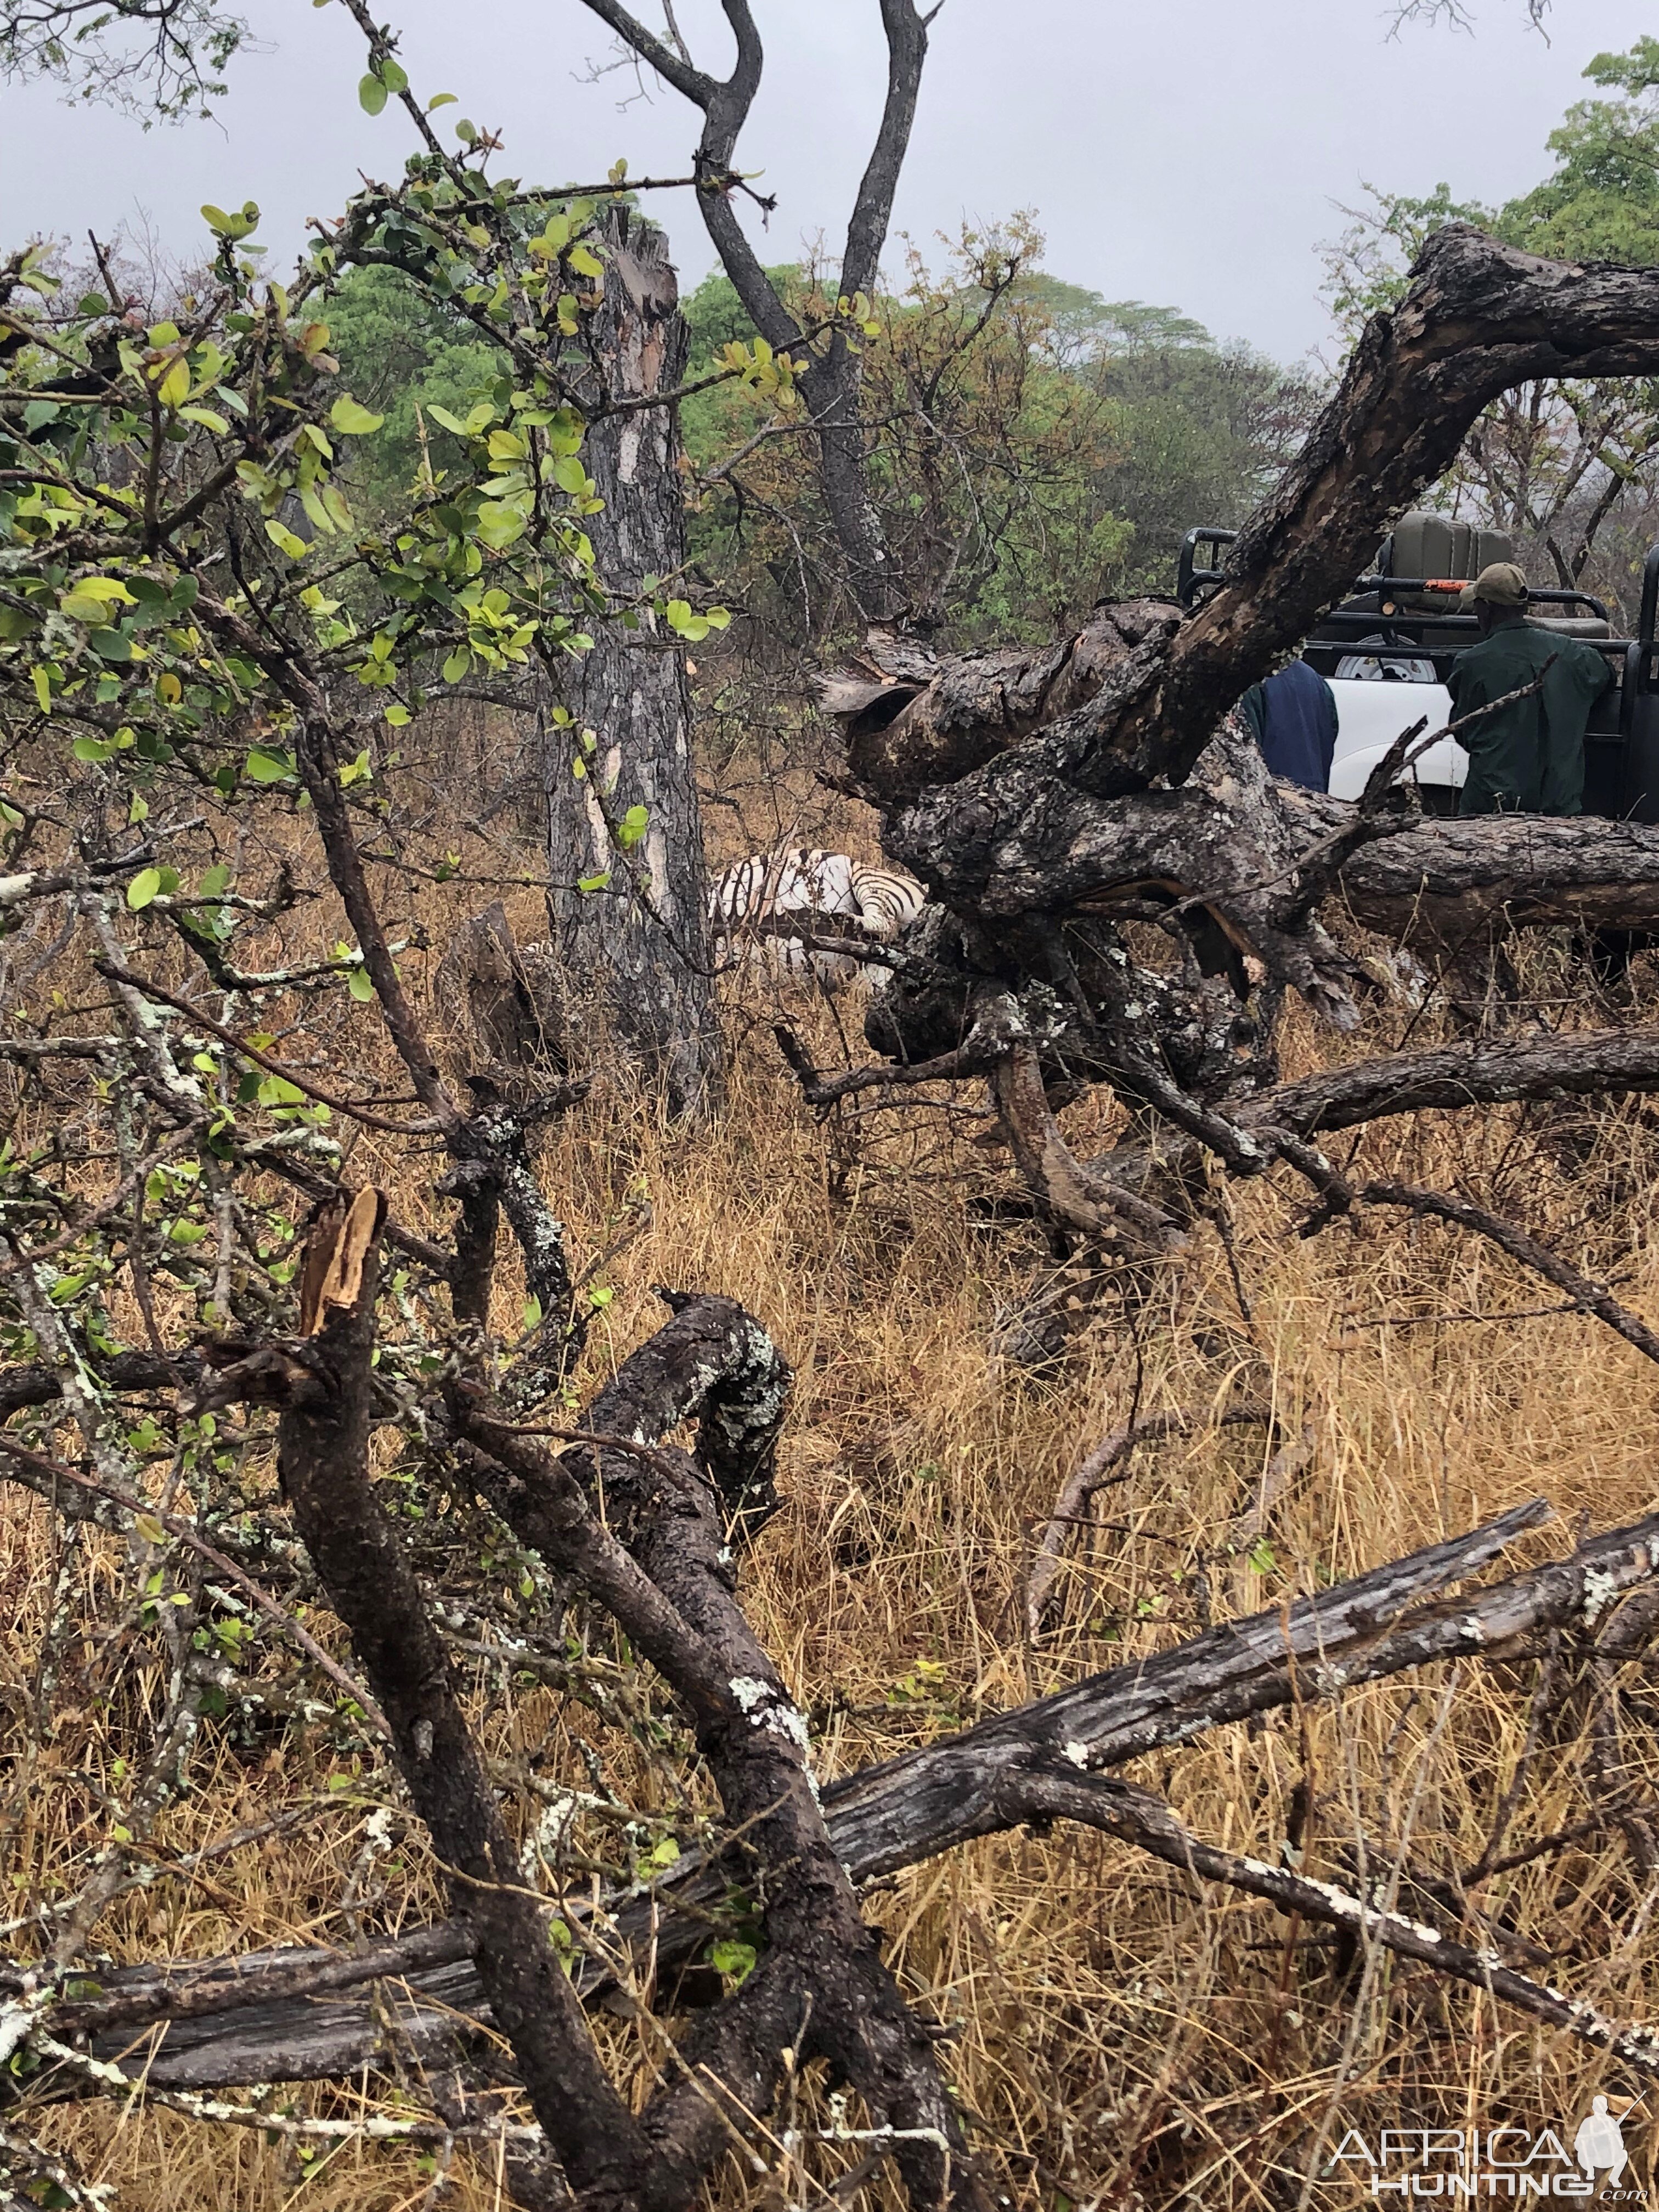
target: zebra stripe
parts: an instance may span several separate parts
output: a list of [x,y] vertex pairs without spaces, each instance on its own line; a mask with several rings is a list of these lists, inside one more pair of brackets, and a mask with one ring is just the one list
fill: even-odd
[[850,884],[866,931],[882,942],[891,942],[917,917],[927,900],[924,888],[914,879],[895,871],[853,866]]
[[[708,911],[715,928],[715,956],[728,958],[742,923],[775,920],[792,914],[834,915],[857,921],[866,934],[878,942],[890,942],[920,911],[927,896],[920,884],[896,872],[864,867],[842,854],[804,847],[750,855],[728,867],[711,884]],[[836,988],[860,972],[872,982],[884,980],[888,970],[875,963],[860,964],[849,955],[807,950],[796,940],[770,933],[750,945],[750,959],[800,975],[811,971],[827,988]]]

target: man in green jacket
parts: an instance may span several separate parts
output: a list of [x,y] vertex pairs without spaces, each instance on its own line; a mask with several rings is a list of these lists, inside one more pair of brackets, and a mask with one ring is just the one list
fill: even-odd
[[1591,707],[1615,678],[1606,657],[1582,641],[1534,627],[1526,620],[1529,591],[1523,572],[1513,562],[1499,562],[1485,568],[1462,597],[1477,615],[1482,641],[1456,656],[1448,679],[1455,720],[1534,682],[1549,663],[1540,690],[1473,723],[1456,737],[1471,758],[1458,809],[1462,816],[1523,811],[1568,817],[1581,814],[1584,771],[1584,736]]

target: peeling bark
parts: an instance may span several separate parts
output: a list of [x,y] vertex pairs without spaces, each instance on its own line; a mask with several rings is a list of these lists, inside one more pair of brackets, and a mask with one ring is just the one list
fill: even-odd
[[[572,665],[565,682],[576,727],[592,730],[598,747],[583,780],[574,779],[571,735],[556,727],[544,732],[543,768],[549,815],[550,916],[564,1006],[562,1049],[570,1057],[571,1024],[609,1026],[623,1052],[664,1086],[672,1111],[696,1115],[718,1105],[723,1077],[706,927],[707,881],[691,754],[691,708],[682,647],[645,611],[635,630],[610,619],[595,625],[593,648]],[[586,520],[600,571],[611,591],[625,599],[639,592],[645,578],[673,579],[686,560],[678,416],[667,407],[647,407],[593,421],[583,455],[605,508]],[[689,340],[664,234],[627,209],[611,209],[599,222],[606,256],[604,309],[594,319],[593,393],[601,398],[638,400],[681,382]],[[643,839],[626,853],[613,842],[613,827],[633,805],[647,810]],[[598,877],[609,880],[585,892],[577,886]]]

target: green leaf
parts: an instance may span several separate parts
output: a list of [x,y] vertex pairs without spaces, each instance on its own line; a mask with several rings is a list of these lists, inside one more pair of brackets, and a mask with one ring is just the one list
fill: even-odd
[[253,782],[273,785],[294,775],[294,763],[288,755],[260,747],[254,747],[250,750],[245,766],[245,773]]
[[106,626],[111,620],[112,610],[108,602],[78,587],[65,595],[59,604],[61,611],[70,619],[91,626]]
[[305,541],[279,520],[274,518],[266,521],[264,527],[267,537],[277,548],[290,558],[299,560],[305,557],[309,550]]
[[52,707],[52,698],[49,675],[45,668],[36,664],[31,671],[33,685],[40,710],[44,714],[50,714]]
[[720,1974],[732,1978],[740,1984],[754,1969],[757,1960],[757,1952],[753,1945],[734,1939],[726,1938],[716,1941],[711,1947],[708,1955],[710,1963]]
[[586,471],[580,458],[570,455],[561,458],[556,462],[553,471],[554,482],[560,489],[573,496],[580,496],[586,492],[588,482]]
[[140,1513],[134,1517],[134,1529],[147,1542],[154,1546],[159,1546],[167,1541],[167,1532],[164,1525],[155,1516],[147,1513]]
[[210,204],[204,204],[199,211],[216,234],[231,242],[236,242],[246,237],[258,224],[260,211],[257,203],[251,200],[244,204],[240,212],[229,213]]
[[471,654],[468,646],[461,645],[455,648],[443,664],[441,672],[444,681],[452,684],[457,683],[466,675],[471,666]]
[[225,417],[212,410],[199,406],[185,406],[179,410],[180,418],[205,427],[221,434],[228,434],[230,427]]
[[647,833],[649,822],[648,810],[642,804],[635,804],[626,811],[616,830],[616,842],[623,851],[629,850],[639,844]]
[[379,75],[388,93],[398,95],[407,89],[409,79],[406,73],[400,64],[390,57],[386,57],[380,64]]
[[159,869],[152,867],[144,870],[133,878],[128,887],[125,901],[131,910],[138,911],[149,907],[161,889],[161,874]]
[[304,509],[313,527],[326,534],[333,534],[336,526],[324,507],[315,483],[305,483],[300,486],[300,495]]
[[463,143],[470,145],[475,143],[478,135],[476,126],[468,119],[461,118],[455,126],[456,137]]
[[364,112],[372,117],[380,115],[386,105],[388,94],[387,87],[378,75],[369,72],[361,79],[358,89],[360,104]]
[[434,112],[442,106],[457,102],[457,96],[448,93],[441,93],[433,96],[427,104],[427,113]]
[[425,412],[441,427],[455,435],[465,437],[471,434],[469,425],[447,410],[434,403],[428,402],[425,406]]
[[523,1327],[526,1333],[537,1328],[543,1319],[543,1304],[538,1296],[532,1294],[526,1298],[523,1308]]
[[264,1107],[304,1103],[306,1095],[299,1087],[285,1078],[274,1074],[268,1074],[258,1084],[256,1094],[258,1103]]
[[375,989],[372,980],[364,967],[356,966],[349,972],[347,980],[349,994],[353,1000],[360,1003],[369,1003],[375,998]]
[[579,891],[585,893],[596,892],[607,888],[611,879],[611,871],[607,871],[580,878],[577,886]]
[[331,408],[329,418],[331,426],[343,434],[355,436],[369,434],[380,429],[385,420],[384,416],[373,413],[349,395],[342,395]]

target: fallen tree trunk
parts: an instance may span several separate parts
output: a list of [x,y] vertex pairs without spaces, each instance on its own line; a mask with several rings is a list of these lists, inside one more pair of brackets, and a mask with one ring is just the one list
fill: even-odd
[[1340,386],[1273,496],[1249,519],[1229,551],[1224,584],[1186,621],[1125,610],[1115,653],[1102,650],[1111,622],[1097,618],[1059,662],[1051,650],[949,663],[922,684],[910,670],[884,696],[849,689],[830,696],[830,709],[852,716],[854,766],[883,804],[901,805],[927,785],[972,777],[994,808],[1010,754],[1042,744],[1054,773],[1090,795],[1108,799],[1185,781],[1227,709],[1305,636],[1328,607],[1369,564],[1388,523],[1451,465],[1470,423],[1503,391],[1536,378],[1651,374],[1659,366],[1659,271],[1547,261],[1504,246],[1463,223],[1435,231],[1413,267],[1411,289],[1397,308],[1368,323]]
[[[1401,940],[1431,939],[1454,944],[1493,925],[1522,927],[1575,923],[1589,928],[1644,929],[1659,926],[1659,826],[1600,818],[1514,816],[1431,820],[1364,847],[1341,870],[1339,893],[1357,921]],[[1321,811],[1345,806],[1327,799]]]
[[[1020,1823],[1020,1776],[1058,1760],[1080,1777],[1194,1738],[1229,1722],[1449,1658],[1512,1656],[1539,1632],[1577,1620],[1608,1627],[1626,1592],[1643,1589],[1659,1571],[1659,1515],[1592,1540],[1567,1557],[1448,1602],[1423,1601],[1477,1571],[1550,1514],[1536,1499],[1475,1531],[1389,1564],[1293,1606],[1218,1627],[1152,1659],[1121,1667],[824,1789],[825,1820],[836,1856],[856,1882],[892,1874],[956,1845]],[[144,2057],[148,2079],[159,2087],[196,2088],[343,2075],[376,2059],[389,2018],[411,2048],[432,2050],[453,2038],[457,2014],[480,2016],[479,1982],[469,1960],[434,1929],[367,1953],[361,1978],[385,1982],[379,2004],[325,2001],[355,1970],[333,1952],[273,1953],[185,1970],[127,1969],[105,1976],[101,1998],[64,2012],[62,2031],[89,2038],[100,2055]],[[611,1935],[655,1948],[659,1971],[707,1941],[701,1917],[675,1928],[671,1917],[678,1897],[696,1909],[720,1897],[719,1873],[690,1869],[684,1877],[612,1906]],[[589,1965],[577,1969],[586,1995],[602,1995],[608,1979]],[[152,2046],[149,2023],[172,2019],[162,2040]],[[297,1993],[307,1973],[316,1974],[316,1996]]]

